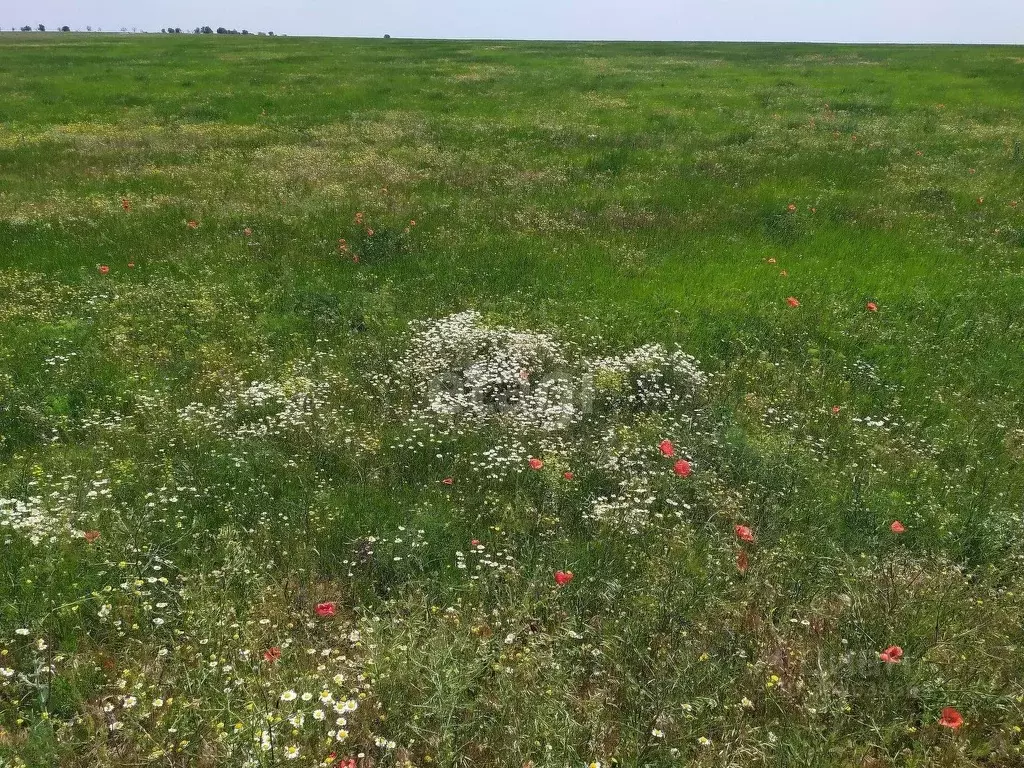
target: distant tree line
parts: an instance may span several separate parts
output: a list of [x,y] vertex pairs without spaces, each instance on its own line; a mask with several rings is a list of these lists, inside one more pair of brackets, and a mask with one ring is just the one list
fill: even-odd
[[[276,36],[273,31],[265,32],[251,32],[245,29],[239,31],[235,29],[228,29],[224,27],[219,27],[215,30],[209,26],[196,27],[192,30],[193,34],[212,34],[249,35],[254,34],[262,36],[263,35]],[[180,28],[171,29],[161,30],[161,32],[174,33],[181,33]]]
[[[216,30],[209,26],[200,26],[190,31],[194,34],[214,34],[275,36],[274,31],[262,32],[251,32],[245,29],[240,31],[219,26]],[[47,28],[42,23],[35,28],[28,24],[20,27],[20,32],[30,32],[34,31],[45,32]],[[188,33],[188,30],[183,30],[179,27],[166,27],[159,31],[165,34],[179,34]],[[65,25],[58,28],[62,32],[71,32],[70,26]],[[87,26],[86,31],[93,32],[92,26]],[[122,27],[120,32],[128,32],[127,28]],[[12,26],[10,31],[18,31],[16,27]],[[138,30],[134,27],[130,30],[134,33]],[[102,32],[102,27],[96,30]]]

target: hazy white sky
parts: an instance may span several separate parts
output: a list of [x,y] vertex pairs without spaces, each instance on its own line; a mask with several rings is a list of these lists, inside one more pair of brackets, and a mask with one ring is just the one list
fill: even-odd
[[432,0],[217,0],[0,0],[0,28],[43,23],[49,28],[64,25],[84,29],[87,24],[107,30],[136,27],[154,32],[169,25],[190,29],[204,25],[302,35],[345,36],[451,38],[698,40],[742,40],[775,41],[1024,43],[1024,0]]

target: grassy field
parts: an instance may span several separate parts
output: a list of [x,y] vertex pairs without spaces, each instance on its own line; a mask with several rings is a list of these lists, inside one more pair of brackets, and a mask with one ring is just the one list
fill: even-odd
[[0,34],[0,766],[567,766],[1024,766],[1024,583],[1024,208],[1020,48],[419,42],[237,37]]

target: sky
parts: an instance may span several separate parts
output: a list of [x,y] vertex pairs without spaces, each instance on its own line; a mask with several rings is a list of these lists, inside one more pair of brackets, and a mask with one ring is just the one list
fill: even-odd
[[0,27],[44,24],[49,29],[65,25],[84,30],[87,25],[112,32],[124,28],[158,32],[162,27],[177,26],[187,29],[205,25],[293,35],[417,38],[599,40],[681,40],[944,43],[1024,43],[1024,0],[432,0],[185,0],[1,0]]

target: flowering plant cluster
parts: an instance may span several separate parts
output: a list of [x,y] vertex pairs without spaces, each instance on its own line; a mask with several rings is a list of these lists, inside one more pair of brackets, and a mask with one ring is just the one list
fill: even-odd
[[[974,735],[1009,729],[1001,754],[1017,755],[1013,715],[1000,720],[986,700],[1012,713],[1021,694],[985,693],[962,656],[1007,648],[1017,592],[998,580],[913,551],[929,519],[904,507],[888,511],[872,533],[874,551],[852,554],[833,538],[804,542],[779,519],[790,510],[766,436],[833,429],[805,443],[813,462],[828,462],[839,444],[871,451],[887,439],[923,462],[933,455],[905,438],[907,427],[893,416],[861,417],[827,404],[810,416],[744,399],[756,417],[739,427],[721,420],[731,372],[711,375],[683,351],[649,343],[621,353],[600,339],[520,329],[469,312],[413,323],[386,363],[354,369],[319,345],[300,358],[207,372],[190,392],[140,381],[125,401],[98,404],[57,421],[39,458],[4,487],[0,516],[15,622],[0,634],[0,728],[21,753],[31,749],[34,729],[47,728],[57,749],[102,750],[101,766],[132,763],[332,766],[567,763],[611,765],[642,754],[668,765],[779,755],[785,731],[812,732],[828,719],[844,734],[857,733],[857,714],[882,708],[891,749],[960,756]],[[972,605],[986,620],[977,634],[941,625],[938,643],[931,617],[952,599]],[[77,356],[54,352],[44,362],[57,377],[73,377]],[[857,362],[851,369],[871,386],[885,386],[880,370]],[[94,448],[85,462],[70,449],[84,441]],[[512,721],[529,739],[508,741]],[[471,705],[481,716],[451,717]]]

